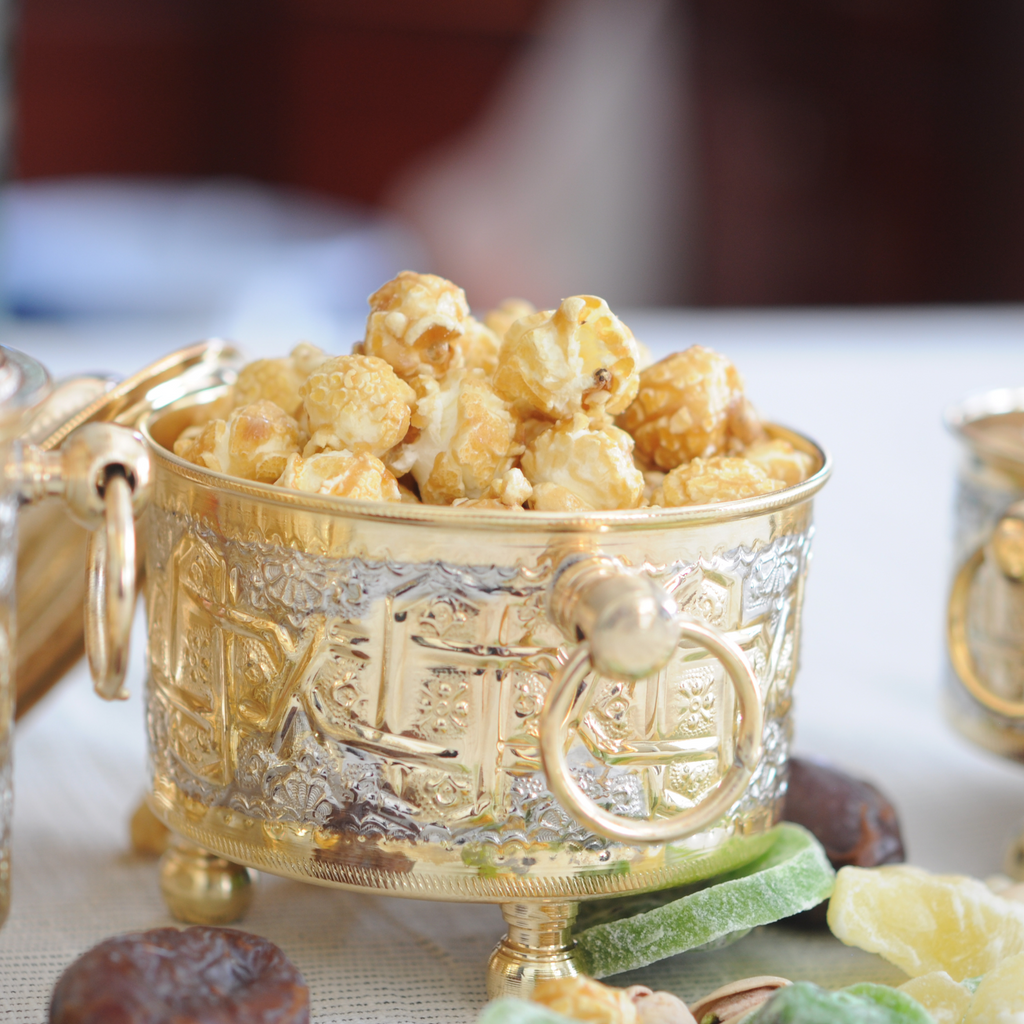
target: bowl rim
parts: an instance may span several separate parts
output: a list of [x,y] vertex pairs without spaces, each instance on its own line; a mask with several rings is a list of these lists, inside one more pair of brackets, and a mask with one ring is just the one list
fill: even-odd
[[763,495],[726,502],[669,508],[653,507],[623,510],[597,510],[589,512],[546,512],[527,510],[464,509],[460,507],[351,499],[328,495],[316,495],[238,478],[189,463],[163,446],[152,434],[151,424],[172,412],[212,402],[227,392],[228,385],[217,385],[192,394],[148,414],[137,426],[151,447],[156,461],[190,482],[303,512],[336,514],[361,520],[445,527],[459,526],[496,530],[537,531],[605,531],[620,527],[662,529],[680,526],[733,521],[786,510],[814,496],[830,478],[834,464],[828,451],[805,435],[781,425],[768,422],[764,424],[771,437],[789,440],[799,449],[814,455],[819,461],[819,469],[802,483]]

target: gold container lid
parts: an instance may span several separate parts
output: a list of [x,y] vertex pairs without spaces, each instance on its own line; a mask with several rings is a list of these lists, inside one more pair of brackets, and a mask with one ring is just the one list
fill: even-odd
[[[72,521],[60,500],[51,499],[21,508],[18,518],[16,681],[16,716],[22,715],[51,688],[84,654],[84,615],[87,531]],[[8,361],[0,364],[0,402],[8,387],[13,396],[38,379],[33,402],[23,401],[17,416],[12,415],[8,436],[55,451],[76,428],[90,422],[110,422],[132,427],[146,414],[180,399],[193,391],[232,381],[241,356],[234,347],[214,339],[188,347],[158,361],[121,382],[105,376],[79,376],[59,382],[44,400],[49,380],[41,366],[18,353],[7,352]],[[15,386],[4,378],[7,371],[25,383]],[[0,404],[0,431],[8,426],[2,417],[8,406]]]

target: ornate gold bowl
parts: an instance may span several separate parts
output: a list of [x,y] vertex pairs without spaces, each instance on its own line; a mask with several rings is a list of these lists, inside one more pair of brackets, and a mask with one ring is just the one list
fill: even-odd
[[[147,687],[153,810],[174,832],[221,859],[317,883],[419,898],[502,903],[511,931],[492,961],[491,991],[521,991],[539,974],[573,973],[568,933],[577,900],[676,885],[712,875],[760,854],[784,790],[801,612],[812,530],[812,499],[830,474],[828,458],[813,442],[778,426],[769,430],[815,456],[819,470],[803,485],[720,506],[572,514],[478,511],[320,497],[234,479],[190,465],[169,452],[180,429],[216,414],[227,398],[224,387],[210,387],[151,416],[141,427],[153,447],[154,487],[145,530],[150,669]],[[168,894],[187,857],[193,884],[207,854],[178,846],[164,872]]]

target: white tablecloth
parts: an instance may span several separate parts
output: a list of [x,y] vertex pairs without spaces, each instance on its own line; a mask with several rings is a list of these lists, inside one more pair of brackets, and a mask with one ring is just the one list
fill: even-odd
[[[658,355],[698,341],[730,354],[746,376],[749,393],[766,417],[798,427],[832,450],[836,475],[820,496],[795,715],[798,751],[822,755],[883,787],[900,809],[910,859],[930,869],[987,875],[1000,870],[1006,845],[1024,823],[1024,780],[1020,768],[966,745],[940,718],[939,689],[943,668],[942,623],[948,578],[955,445],[940,426],[943,408],[972,392],[1024,383],[1024,309],[873,312],[645,313],[625,318]],[[11,916],[0,936],[0,1023],[43,1022],[49,990],[61,969],[86,947],[113,933],[169,923],[157,889],[155,865],[128,852],[127,819],[144,791],[145,755],[140,705],[141,655],[136,645],[129,703],[103,706],[92,694],[81,666],[21,724],[17,734],[14,896]],[[315,1021],[471,1021],[484,1000],[484,964],[503,927],[497,908],[448,906],[332,891],[263,876],[246,927],[272,937],[291,955],[310,981]],[[630,976],[693,997],[726,979],[763,972],[835,981],[896,976],[882,962],[818,936],[773,927],[717,953],[679,957]],[[4,338],[62,373],[96,368],[126,371],[200,335],[195,323],[12,328]]]

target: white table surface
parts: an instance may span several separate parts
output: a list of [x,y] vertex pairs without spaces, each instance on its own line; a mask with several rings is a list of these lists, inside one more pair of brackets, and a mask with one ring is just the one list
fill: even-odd
[[[765,417],[797,427],[831,449],[836,474],[817,500],[815,537],[795,714],[797,751],[823,756],[882,787],[899,807],[910,860],[930,869],[988,875],[999,870],[1008,841],[1024,826],[1024,771],[960,740],[941,719],[939,695],[944,663],[942,624],[949,575],[956,446],[940,425],[943,409],[971,393],[1024,383],[1024,307],[874,311],[663,312],[624,317],[658,356],[699,341],[729,354],[746,377],[748,392]],[[103,705],[93,696],[82,665],[21,723],[17,732],[14,897],[11,917],[0,937],[0,1023],[44,1021],[46,997],[60,969],[87,946],[115,932],[169,923],[156,888],[155,866],[128,854],[127,819],[144,790],[145,752],[139,699],[142,677],[140,645],[136,645],[130,682],[134,698],[123,705]],[[246,926],[278,940],[307,974],[316,1021],[471,1021],[483,1000],[483,964],[502,927],[495,907],[455,907],[330,891],[264,876]],[[678,958],[636,975],[693,997],[719,980],[764,971],[826,979],[893,976],[880,961],[825,940],[775,928],[714,954]],[[202,335],[202,324],[164,321],[159,323],[8,326],[3,341],[38,358],[58,374],[102,368],[125,372]],[[254,356],[285,351],[297,338],[249,348]]]

